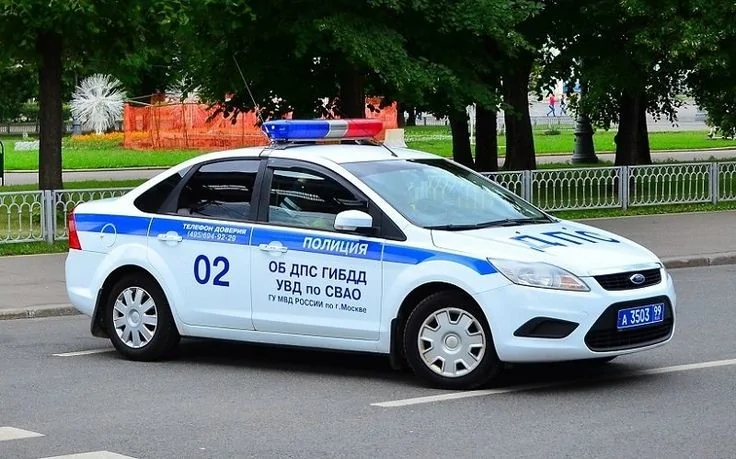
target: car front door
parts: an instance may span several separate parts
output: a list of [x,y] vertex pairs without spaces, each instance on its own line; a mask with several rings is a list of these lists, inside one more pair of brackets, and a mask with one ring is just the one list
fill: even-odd
[[149,231],[149,257],[154,265],[166,267],[171,282],[176,290],[174,307],[180,319],[188,325],[253,330],[251,315],[250,266],[251,260],[250,241],[255,210],[252,204],[260,161],[256,159],[238,159],[206,163],[188,175],[169,201],[165,203],[163,211],[153,219]]
[[265,173],[259,208],[259,224],[254,227],[251,243],[252,259],[253,322],[256,331],[367,340],[378,340],[381,315],[383,240],[368,234],[337,232],[334,228],[335,217],[340,211],[351,210],[368,211],[368,201],[349,183],[330,171],[308,163],[271,159]]

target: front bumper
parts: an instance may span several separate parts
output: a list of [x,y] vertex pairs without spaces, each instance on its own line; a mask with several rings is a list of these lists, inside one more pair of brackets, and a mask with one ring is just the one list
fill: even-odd
[[[497,353],[502,362],[547,362],[577,360],[626,354],[658,347],[670,341],[674,332],[676,312],[676,293],[670,276],[663,271],[662,281],[658,284],[634,290],[616,291],[606,291],[591,278],[584,278],[591,288],[591,292],[569,292],[526,287],[513,284],[477,295],[476,299],[483,309],[488,319]],[[617,310],[635,306],[665,303],[664,321],[658,324],[618,331],[616,327]]]

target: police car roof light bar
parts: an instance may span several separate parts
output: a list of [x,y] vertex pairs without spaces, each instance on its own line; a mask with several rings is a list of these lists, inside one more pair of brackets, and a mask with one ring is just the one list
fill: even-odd
[[272,142],[302,141],[313,141],[335,139],[370,139],[379,134],[383,128],[383,121],[374,119],[345,119],[341,120],[284,120],[268,121],[264,123],[262,128]]

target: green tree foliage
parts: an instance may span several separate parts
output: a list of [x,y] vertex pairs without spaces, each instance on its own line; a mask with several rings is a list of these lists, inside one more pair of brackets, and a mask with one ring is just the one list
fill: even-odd
[[163,23],[180,20],[181,7],[178,0],[100,0],[78,1],[44,0],[0,0],[0,55],[31,63],[38,70],[40,117],[39,185],[43,190],[62,187],[61,164],[62,111],[62,95],[64,71],[69,62],[84,65],[118,62],[145,46],[151,30]]
[[6,60],[0,60],[0,122],[7,122],[17,119],[24,111],[24,104],[30,99],[36,96],[37,87],[34,83],[35,75],[35,69],[18,61]]
[[686,24],[691,14],[691,3],[671,0],[656,3],[637,0],[600,0],[596,1],[575,1],[576,7],[571,9],[564,22],[558,20],[555,29],[562,32],[552,38],[551,43],[561,54],[547,61],[546,75],[552,74],[566,81],[581,80],[586,90],[585,97],[576,106],[589,115],[593,122],[607,130],[614,123],[618,124],[616,155],[616,165],[651,163],[646,118],[647,112],[657,119],[663,118],[675,123],[677,109],[680,105],[679,95],[684,91],[683,81],[688,67],[693,62],[683,46],[692,34]]
[[250,110],[254,105],[237,68],[239,64],[265,119],[292,110],[300,117],[334,115],[363,117],[365,95],[379,95],[408,107],[421,106],[436,114],[450,116],[456,144],[455,158],[465,164],[472,165],[465,107],[474,101],[494,110],[498,102],[498,54],[518,43],[518,36],[509,27],[531,14],[537,3],[523,0],[472,0],[461,2],[449,0],[426,1],[372,0],[357,2],[349,0],[327,0],[320,2],[305,0],[276,0],[268,2],[207,0],[190,4],[190,20],[181,35],[190,80],[210,102],[222,101],[225,94],[234,94],[220,109],[226,116],[235,115],[241,110]]
[[733,19],[736,15],[736,3],[712,0],[698,1],[692,8],[685,26],[688,32],[688,39],[681,45],[685,54],[693,63],[688,69],[686,83],[691,90],[697,104],[708,112],[709,123],[721,130],[721,134],[727,136],[736,136],[736,23]]

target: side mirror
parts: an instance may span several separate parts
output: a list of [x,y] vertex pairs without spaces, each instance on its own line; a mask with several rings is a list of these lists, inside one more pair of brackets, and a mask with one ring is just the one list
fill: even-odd
[[362,211],[356,210],[348,210],[338,213],[335,219],[334,228],[338,231],[353,231],[360,229],[372,228],[373,224],[372,216]]

